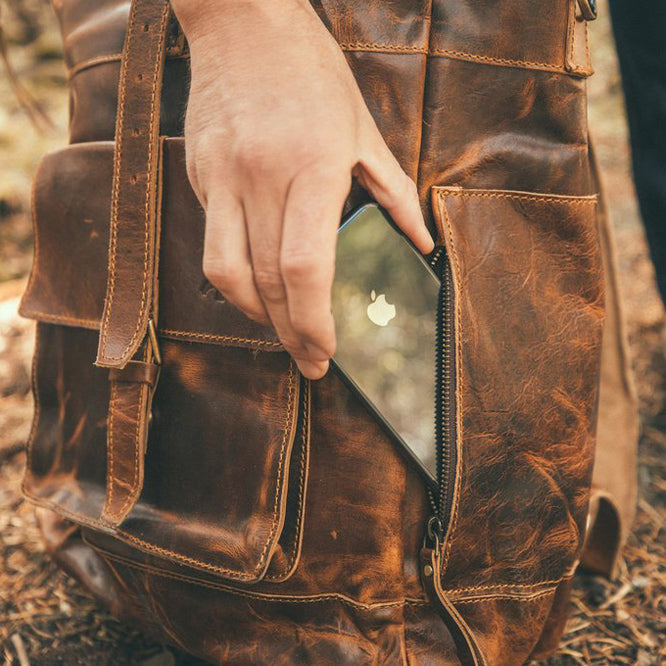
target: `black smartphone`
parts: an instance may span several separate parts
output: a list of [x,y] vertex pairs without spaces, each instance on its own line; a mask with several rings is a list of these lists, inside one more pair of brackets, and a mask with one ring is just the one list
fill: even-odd
[[399,443],[406,454],[431,483],[435,483],[436,461],[434,428],[436,317],[440,280],[426,259],[397,228],[378,204],[369,203],[355,210],[343,220],[338,233],[336,270],[332,293],[332,310],[336,322],[337,348],[332,363],[344,381],[358,393],[368,408]]

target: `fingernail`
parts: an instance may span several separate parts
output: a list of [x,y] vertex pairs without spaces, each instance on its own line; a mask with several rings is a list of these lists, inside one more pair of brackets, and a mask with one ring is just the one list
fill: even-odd
[[329,365],[328,361],[321,363],[313,363],[299,359],[297,362],[299,369],[303,375],[309,379],[316,380],[322,378],[326,373],[328,371]]

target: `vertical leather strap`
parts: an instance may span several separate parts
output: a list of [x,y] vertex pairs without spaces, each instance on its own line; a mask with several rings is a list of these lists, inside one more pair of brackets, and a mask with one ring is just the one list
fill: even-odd
[[447,596],[441,585],[441,554],[438,546],[434,548],[422,547],[420,554],[420,567],[422,583],[432,604],[436,608],[450,632],[456,646],[459,659],[462,666],[487,666],[487,663],[472,631]]
[[96,365],[123,368],[145,339],[152,302],[155,265],[155,230],[160,104],[169,8],[168,0],[132,0],[120,76],[115,142],[107,289],[101,325]]
[[113,526],[119,525],[135,505],[142,489],[144,477],[144,457],[149,425],[150,404],[152,400],[151,385],[132,381],[112,381],[110,387],[110,399],[107,423],[107,473],[106,498],[101,519]]
[[96,364],[110,369],[110,397],[107,421],[107,472],[106,499],[101,518],[111,526],[118,526],[134,507],[143,486],[145,453],[152,399],[159,373],[156,358],[159,354],[154,326],[157,319],[157,257],[159,244],[160,164],[161,153],[159,129],[161,91],[170,8],[167,0],[132,0],[120,75],[115,144],[107,290],[101,326]]

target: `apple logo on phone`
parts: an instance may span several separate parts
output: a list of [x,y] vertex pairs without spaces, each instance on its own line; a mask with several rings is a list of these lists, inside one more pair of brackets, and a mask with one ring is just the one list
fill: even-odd
[[371,295],[372,302],[367,306],[367,314],[370,320],[376,325],[384,327],[396,316],[396,309],[394,304],[390,304],[386,300],[385,294],[381,294],[377,297],[375,290],[372,290]]

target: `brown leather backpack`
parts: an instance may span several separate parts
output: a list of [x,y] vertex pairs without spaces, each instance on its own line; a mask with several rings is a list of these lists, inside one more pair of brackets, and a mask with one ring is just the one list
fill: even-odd
[[[345,51],[365,98],[391,148],[416,182],[443,256],[445,331],[439,487],[433,491],[333,371],[316,384],[303,379],[273,334],[228,305],[204,279],[201,267],[204,215],[187,181],[182,134],[188,75],[188,49],[163,0],[57,0],[72,93],[71,145],[44,158],[34,182],[35,260],[21,313],[38,321],[33,383],[36,405],[24,490],[28,498],[47,510],[46,533],[54,553],[120,616],[206,660],[221,664],[368,664],[517,665],[554,648],[563,625],[570,581],[582,547],[593,457],[603,304],[595,201],[589,170],[584,77],[590,73],[584,2],[567,0],[312,0]],[[350,206],[364,198],[355,189]]]

